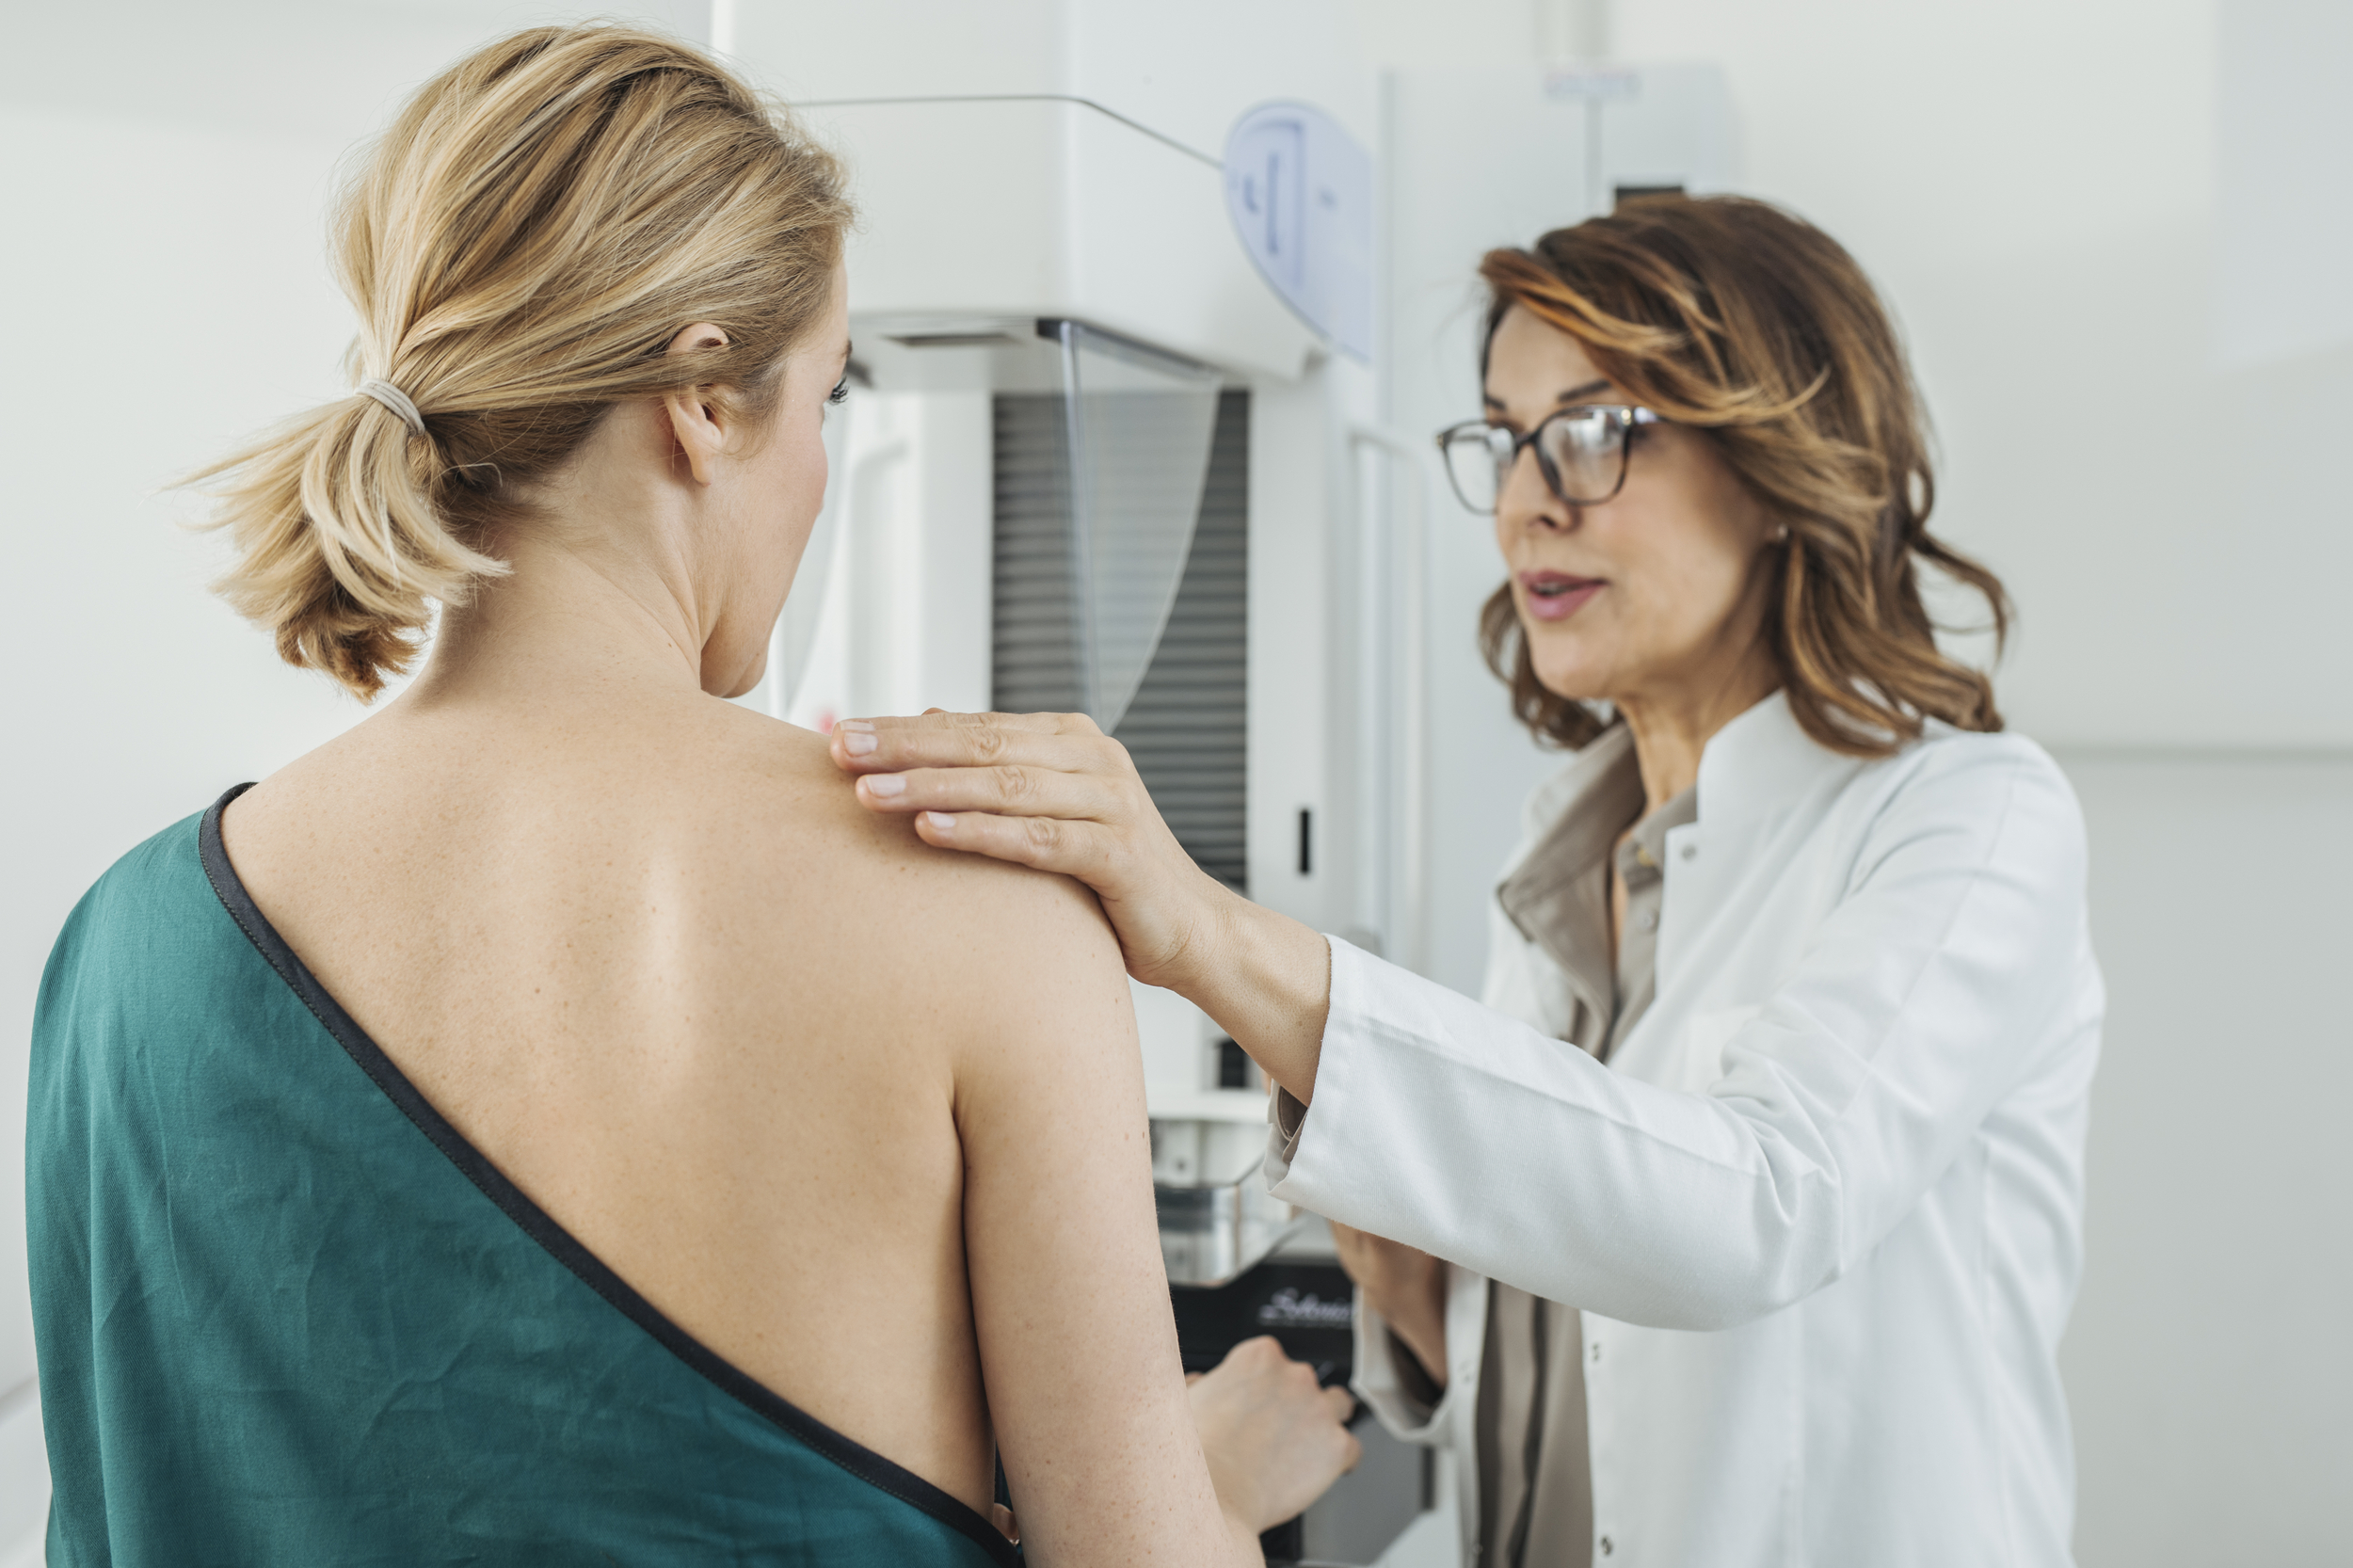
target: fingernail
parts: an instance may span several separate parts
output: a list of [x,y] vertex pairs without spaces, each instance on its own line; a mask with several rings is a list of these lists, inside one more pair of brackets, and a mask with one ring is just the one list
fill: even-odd
[[842,735],[842,744],[844,752],[851,757],[862,757],[873,752],[879,747],[878,736],[871,729],[853,729],[848,724],[838,727]]
[[956,821],[952,815],[933,811],[928,811],[923,814],[929,825],[936,831],[952,831]]
[[841,730],[872,733],[875,728],[872,722],[856,719],[844,719],[838,721],[835,728]]
[[896,797],[905,791],[905,781],[904,776],[888,774],[867,776],[863,780],[865,788],[871,795],[883,798]]

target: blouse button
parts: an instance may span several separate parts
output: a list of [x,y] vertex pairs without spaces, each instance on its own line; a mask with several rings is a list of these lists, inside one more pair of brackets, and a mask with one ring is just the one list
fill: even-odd
[[1693,843],[1686,843],[1680,850],[1681,857],[1687,861],[1694,859],[1698,852],[1698,846]]
[[1602,1556],[1610,1556],[1615,1551],[1610,1538],[1605,1535],[1600,1538],[1597,1544]]

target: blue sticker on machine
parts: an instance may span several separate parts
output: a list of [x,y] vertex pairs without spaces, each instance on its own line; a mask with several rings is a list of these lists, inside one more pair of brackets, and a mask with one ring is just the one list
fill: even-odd
[[1304,104],[1278,102],[1257,106],[1238,120],[1225,143],[1224,166],[1228,211],[1238,236],[1260,273],[1295,313],[1339,350],[1363,362],[1370,360],[1373,337],[1372,263],[1372,166],[1369,152],[1323,111]]

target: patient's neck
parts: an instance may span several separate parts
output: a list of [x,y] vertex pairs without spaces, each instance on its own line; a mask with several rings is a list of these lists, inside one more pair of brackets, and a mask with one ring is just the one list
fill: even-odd
[[402,701],[412,711],[526,701],[540,705],[570,694],[594,702],[624,696],[686,697],[701,693],[702,648],[709,633],[695,604],[694,575],[686,563],[657,548],[615,546],[606,533],[586,545],[520,530],[493,552],[512,568],[509,575],[483,583],[470,603],[444,611],[428,663]]

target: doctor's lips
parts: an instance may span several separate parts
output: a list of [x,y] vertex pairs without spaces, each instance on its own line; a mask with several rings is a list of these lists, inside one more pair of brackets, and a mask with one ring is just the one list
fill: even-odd
[[1526,614],[1539,620],[1555,621],[1567,619],[1608,584],[1607,580],[1583,578],[1550,570],[1518,572],[1515,579],[1521,591],[1520,600]]

